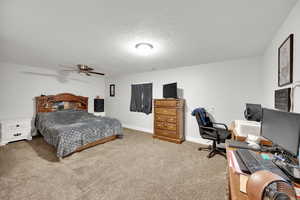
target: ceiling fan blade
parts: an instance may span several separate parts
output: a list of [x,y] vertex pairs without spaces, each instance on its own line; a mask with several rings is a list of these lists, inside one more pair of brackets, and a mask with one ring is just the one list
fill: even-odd
[[106,75],[104,73],[94,72],[88,72],[91,73],[100,75],[104,75],[102,76]]
[[79,71],[76,69],[65,69],[63,70],[59,70],[62,71]]
[[59,67],[65,68],[69,68],[69,69],[73,68],[74,70],[75,65],[73,64],[59,64]]

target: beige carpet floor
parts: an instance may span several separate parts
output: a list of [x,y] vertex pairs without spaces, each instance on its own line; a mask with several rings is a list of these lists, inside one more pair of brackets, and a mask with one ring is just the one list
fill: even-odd
[[226,195],[226,160],[219,155],[211,159],[206,158],[207,152],[201,152],[197,151],[198,144],[186,142],[180,145],[153,139],[150,134],[126,129],[124,139],[120,139],[94,147],[72,155],[60,161],[55,157],[55,150],[40,137],[35,138],[31,141],[21,141],[9,144],[0,148],[0,200],[7,200],[99,200],[198,200],[224,200]]

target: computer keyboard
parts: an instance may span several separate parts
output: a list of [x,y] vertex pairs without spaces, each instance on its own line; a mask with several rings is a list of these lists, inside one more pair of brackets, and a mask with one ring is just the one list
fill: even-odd
[[251,173],[253,173],[255,172],[263,169],[263,167],[257,160],[250,152],[249,150],[243,149],[239,149],[236,151],[239,156]]
[[271,172],[280,176],[286,180],[290,181],[289,177],[279,168],[270,160],[266,160],[262,159],[260,155],[252,151],[250,151],[246,149],[238,149],[236,151],[238,155],[241,159],[250,172],[253,173],[260,170],[267,170]]
[[233,151],[234,156],[235,156],[240,169],[242,172],[247,174],[251,174],[251,173],[247,167],[246,167],[244,163],[239,156],[236,151]]

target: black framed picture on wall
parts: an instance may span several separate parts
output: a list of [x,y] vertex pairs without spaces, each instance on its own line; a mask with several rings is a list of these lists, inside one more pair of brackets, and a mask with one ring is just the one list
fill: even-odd
[[110,84],[110,97],[114,97],[115,95],[115,84]]
[[278,49],[278,86],[282,86],[287,85],[293,82],[293,51],[294,35],[292,34],[290,34],[288,38],[284,41]]
[[274,106],[275,108],[284,111],[289,112],[291,107],[291,88],[285,88],[283,89],[275,90],[275,94],[274,95],[275,99]]

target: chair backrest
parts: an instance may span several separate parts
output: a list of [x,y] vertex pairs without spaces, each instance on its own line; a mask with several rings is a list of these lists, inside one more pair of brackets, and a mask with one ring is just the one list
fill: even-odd
[[200,135],[204,134],[203,133],[203,129],[200,127],[205,125],[203,123],[202,121],[199,113],[196,113],[195,115],[199,129]]
[[202,114],[202,118],[201,116],[201,112],[200,114],[199,110],[195,110],[193,113],[193,114],[196,118],[199,128],[199,131],[201,135],[202,135],[204,131],[201,127],[212,127],[212,123],[209,117],[204,109],[201,110]]

